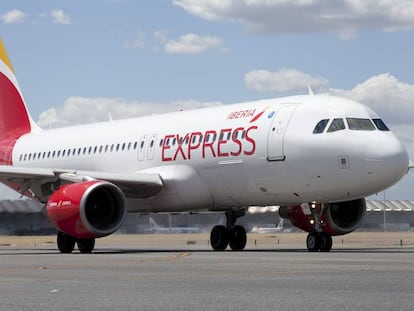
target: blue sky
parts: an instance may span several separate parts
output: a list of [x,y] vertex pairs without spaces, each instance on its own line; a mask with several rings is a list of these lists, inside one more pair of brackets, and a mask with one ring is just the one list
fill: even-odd
[[[44,128],[103,120],[110,113],[116,118],[214,105],[304,93],[309,83],[317,93],[328,93],[348,97],[366,104],[378,112],[404,142],[414,160],[414,126],[411,121],[414,111],[414,2],[405,0],[364,1],[348,0],[337,1],[323,0],[292,1],[280,0],[163,0],[153,1],[111,0],[14,1],[2,0],[0,11],[0,34],[8,51],[31,114]],[[389,199],[414,199],[414,173],[410,173],[402,182],[386,192]]]

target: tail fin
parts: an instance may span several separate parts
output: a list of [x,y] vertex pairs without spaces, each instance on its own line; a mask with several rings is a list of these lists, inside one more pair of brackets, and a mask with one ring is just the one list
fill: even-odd
[[39,129],[35,123],[32,120],[28,112],[19,88],[14,71],[2,41],[0,37],[0,164],[12,164],[12,153],[13,147],[17,139],[23,135],[31,132],[35,129]]
[[149,217],[149,224],[151,229],[156,229],[158,226],[155,221],[152,217]]
[[14,71],[4,46],[0,37],[0,140],[5,140],[16,139],[25,134],[30,132],[37,127],[30,117],[16,79]]

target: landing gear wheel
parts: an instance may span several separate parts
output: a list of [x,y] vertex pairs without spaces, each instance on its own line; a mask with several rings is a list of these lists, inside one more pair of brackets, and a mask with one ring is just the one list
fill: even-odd
[[229,245],[232,250],[242,250],[245,248],[247,240],[246,230],[241,226],[235,226],[230,232],[230,234]]
[[221,251],[226,249],[229,243],[229,231],[226,227],[221,225],[217,225],[216,227],[215,225],[211,231],[210,238],[210,243],[212,248],[217,251]]
[[321,242],[321,241],[320,237],[318,233],[312,233],[308,234],[306,242],[307,246],[307,249],[311,252],[315,252],[320,250]]
[[64,233],[59,231],[57,237],[57,244],[58,248],[61,253],[72,253],[74,249],[76,240],[72,237]]
[[80,252],[81,253],[90,253],[93,251],[95,244],[95,239],[83,239],[77,241],[77,245]]
[[332,242],[332,237],[330,234],[326,233],[321,233],[320,238],[320,251],[323,252],[329,252],[332,248],[333,240]]

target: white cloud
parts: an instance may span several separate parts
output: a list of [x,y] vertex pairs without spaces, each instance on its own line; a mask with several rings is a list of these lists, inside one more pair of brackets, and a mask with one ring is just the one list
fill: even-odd
[[141,31],[139,31],[135,39],[124,43],[123,47],[127,49],[131,48],[134,49],[141,49],[145,47],[145,33]]
[[54,10],[50,12],[50,15],[52,19],[53,23],[62,24],[66,25],[71,24],[69,16],[62,10]]
[[1,18],[4,24],[8,24],[19,23],[23,22],[27,16],[27,14],[21,11],[17,10],[12,10],[2,15]]
[[164,51],[167,53],[190,54],[198,54],[203,52],[209,49],[216,49],[223,51],[225,50],[221,39],[217,37],[213,36],[201,36],[194,34],[190,33],[185,35],[180,36],[178,40],[171,40],[167,41],[165,34],[163,37],[162,33],[158,33],[156,37],[162,45],[164,40]]
[[221,102],[200,102],[195,100],[177,101],[170,103],[128,101],[122,98],[96,98],[70,97],[65,102],[63,107],[48,109],[39,115],[38,125],[44,128],[51,128],[71,125],[105,121],[109,120],[109,114],[114,119],[120,119],[146,115],[183,110],[187,110],[212,106],[221,105]]
[[388,121],[394,124],[412,124],[412,118],[414,115],[414,85],[401,82],[395,77],[388,73],[384,73],[370,78],[354,87],[352,90],[332,89],[328,92],[332,94],[353,99],[369,106]]
[[244,77],[244,82],[246,87],[257,91],[288,92],[300,91],[306,89],[308,84],[309,85],[314,88],[318,88],[327,84],[328,81],[320,77],[315,77],[294,69],[283,69],[276,72],[272,72],[265,70],[256,70],[246,73]]
[[410,0],[367,0],[363,1],[355,0],[340,0],[336,1],[328,0],[173,0],[174,4],[181,7],[189,13],[207,20],[214,21],[224,20],[239,21],[246,24],[250,30],[269,34],[315,32],[319,31],[339,33],[342,38],[348,38],[361,30],[373,30],[394,31],[414,29],[414,2]]
[[168,37],[169,31],[167,30],[159,30],[154,33],[154,37],[159,43],[164,44],[168,41]]

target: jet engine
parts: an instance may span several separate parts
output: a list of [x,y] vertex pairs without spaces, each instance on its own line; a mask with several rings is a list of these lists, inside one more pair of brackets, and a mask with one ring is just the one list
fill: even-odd
[[366,212],[366,206],[365,199],[357,199],[357,200],[335,203],[326,204],[323,209],[320,205],[311,203],[307,204],[307,203],[297,206],[280,207],[279,212],[280,217],[287,219],[295,226],[307,232],[315,232],[315,214],[320,216],[320,230],[333,236],[338,235],[343,235],[351,232],[358,228],[364,219]]
[[116,231],[122,225],[126,212],[125,201],[123,192],[115,185],[106,181],[96,180],[63,185],[54,192],[50,197],[47,203],[47,216],[50,222],[60,231],[74,238],[81,239],[87,239],[106,236]]

